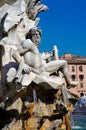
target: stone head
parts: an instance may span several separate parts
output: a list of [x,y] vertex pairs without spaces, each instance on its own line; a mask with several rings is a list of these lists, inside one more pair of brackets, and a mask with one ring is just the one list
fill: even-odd
[[34,27],[36,28],[31,28],[26,37],[26,39],[31,39],[31,40],[35,45],[39,45],[41,38],[42,32],[40,28],[38,28]]

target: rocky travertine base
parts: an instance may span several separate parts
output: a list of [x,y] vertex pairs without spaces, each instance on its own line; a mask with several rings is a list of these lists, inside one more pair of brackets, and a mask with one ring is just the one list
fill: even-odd
[[[27,33],[29,32],[31,28],[37,27],[38,23],[39,23],[40,19],[37,17],[40,12],[45,11],[49,8],[41,3],[41,0],[5,0],[1,0],[0,3],[2,6],[0,8],[0,72],[1,70],[0,79],[0,129],[3,130],[55,130],[62,129],[71,130],[70,125],[70,123],[68,117],[68,112],[73,110],[72,109],[70,102],[69,104],[67,89],[65,89],[63,76],[60,74],[58,75],[57,71],[53,74],[47,76],[38,74],[35,68],[31,66],[32,70],[28,75],[24,70],[24,64],[20,64],[15,61],[17,59],[13,58],[13,53],[18,47],[26,38]],[[38,63],[39,63],[37,59],[34,60]],[[31,57],[32,61],[31,62],[35,59]],[[16,2],[12,4],[13,1],[17,1]],[[4,5],[3,5],[4,3],[9,3]],[[39,69],[42,66],[39,66],[38,71]],[[23,57],[23,54],[20,55]],[[48,63],[51,60],[49,59]],[[37,50],[37,54],[38,56],[38,52]],[[15,76],[17,75],[18,77]]]
[[[17,92],[19,94],[16,94],[12,97],[8,99],[5,103],[4,110],[3,107],[0,111],[0,129],[5,130],[57,130],[61,128],[62,128],[66,129],[65,114],[67,114],[68,111],[60,99],[61,99],[61,95],[59,95],[59,99],[56,98],[58,98],[58,94],[60,90],[56,90],[52,89],[52,91],[48,89],[48,90],[39,86],[35,86],[35,89],[33,85],[33,83],[27,90],[23,90],[23,92]],[[20,97],[16,99],[14,98],[18,95],[20,95],[20,93],[22,93],[21,95],[21,99]],[[14,99],[16,101],[11,104],[11,101]],[[6,108],[7,105],[8,107],[9,101],[10,103],[9,107]],[[68,107],[71,109],[71,106]]]

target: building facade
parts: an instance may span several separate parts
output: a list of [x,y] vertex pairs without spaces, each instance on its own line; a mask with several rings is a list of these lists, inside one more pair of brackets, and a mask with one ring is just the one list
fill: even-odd
[[63,59],[67,61],[68,63],[69,70],[70,76],[72,81],[79,81],[79,85],[77,87],[73,88],[70,89],[71,92],[75,94],[76,94],[81,97],[81,96],[85,95],[83,96],[86,96],[86,57],[76,56],[71,55],[70,53],[66,53],[66,54],[63,55],[65,56],[61,56],[60,59]]

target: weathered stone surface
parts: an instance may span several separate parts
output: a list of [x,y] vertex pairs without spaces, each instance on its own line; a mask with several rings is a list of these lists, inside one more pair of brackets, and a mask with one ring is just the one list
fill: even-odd
[[22,125],[22,121],[15,121],[14,119],[14,121],[4,127],[2,130],[22,130],[23,126]]
[[55,104],[51,104],[47,105],[46,104],[41,102],[41,101],[36,102],[38,103],[30,103],[26,104],[26,108],[27,107],[30,114],[30,115],[34,115],[38,117],[45,117],[50,116],[54,113],[53,112],[56,108],[55,109]]
[[0,7],[4,5],[5,4],[9,4],[9,5],[13,4],[16,0],[1,0],[0,3]]
[[50,130],[51,128],[51,122],[47,119],[45,120],[44,121],[44,122],[41,128],[39,129],[42,130]]
[[37,118],[32,117],[30,118],[29,118],[26,124],[25,129],[28,130],[37,130],[39,125]]
[[13,109],[17,110],[20,115],[22,113],[23,103],[21,99],[22,98],[19,98],[15,101],[13,101],[15,102],[8,107],[7,108],[8,111]]
[[48,76],[41,76],[36,74],[32,72],[31,71],[29,75],[27,74],[24,75],[21,82],[22,86],[27,86],[32,82],[33,82],[40,85],[41,86],[45,87],[45,89],[58,89],[58,87],[59,87],[64,83],[64,79],[63,81],[60,77],[50,76],[52,77]]
[[[67,112],[72,110],[71,109],[71,105],[68,99],[72,97],[73,98],[75,97],[69,93],[63,84],[64,83],[64,79],[62,75],[58,75],[57,70],[58,66],[56,66],[58,62],[57,63],[58,58],[57,54],[54,52],[55,56],[55,61],[57,62],[52,62],[52,63],[53,64],[48,64],[48,67],[51,66],[49,72],[44,72],[44,68],[40,69],[43,65],[40,59],[41,55],[42,54],[38,55],[39,53],[38,49],[36,48],[40,39],[39,36],[41,36],[41,31],[37,26],[39,22],[39,18],[37,18],[38,14],[43,11],[45,11],[48,9],[46,5],[41,4],[41,0],[17,0],[16,2],[11,5],[6,4],[1,7],[0,10],[0,40],[1,38],[0,44],[0,48],[2,48],[0,52],[1,58],[0,69],[1,67],[0,88],[3,88],[3,91],[1,91],[0,112],[0,125],[1,123],[0,129],[5,130],[40,130],[51,130],[55,129],[62,128],[62,118],[64,121],[65,113],[67,116]],[[31,60],[32,66],[29,66],[25,61],[25,57],[22,55],[27,53],[32,55],[26,57],[28,63],[30,58]],[[26,36],[29,31],[29,36],[30,38],[31,29],[35,31],[31,37],[32,37],[33,41],[32,42],[31,39],[26,40]],[[47,62],[51,63],[50,61],[52,59],[51,57],[51,53],[48,54],[49,58],[50,59],[47,58]],[[22,48],[22,53],[18,54],[17,50],[21,51],[18,47]],[[16,58],[18,56],[19,56],[20,59],[20,63],[19,61],[18,63]],[[28,40],[30,44],[28,44],[31,48],[28,49],[27,43]],[[22,42],[26,42],[24,45],[27,45],[26,46],[21,47],[21,45],[24,43]],[[58,51],[56,47],[54,45],[54,50]],[[33,58],[34,53],[36,56],[36,58]],[[33,42],[34,40],[36,45],[34,46]],[[26,53],[25,50],[23,53],[23,49],[26,49]],[[41,59],[44,60],[43,64],[46,60],[45,59]],[[46,64],[45,69],[47,69],[47,65]],[[39,32],[36,32],[37,28]],[[64,123],[64,129],[66,125]],[[36,36],[35,40],[34,37],[32,36]],[[51,71],[51,67],[53,68]],[[27,51],[30,50],[30,52]],[[15,53],[16,57],[14,55]],[[36,34],[38,33],[39,35]],[[35,63],[35,68],[34,66]]]

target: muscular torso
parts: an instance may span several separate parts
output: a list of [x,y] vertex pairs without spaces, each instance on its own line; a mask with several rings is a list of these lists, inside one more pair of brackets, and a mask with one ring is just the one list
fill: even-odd
[[25,63],[32,67],[36,69],[38,69],[43,66],[42,60],[40,56],[40,54],[36,53],[38,54],[31,52],[26,52],[24,55],[24,57]]
[[34,68],[37,69],[41,68],[43,65],[42,58],[41,57],[38,49],[36,45],[35,47],[35,44],[31,41],[27,39],[23,44],[22,47],[23,45],[24,52],[25,52],[23,56],[24,56],[24,59],[25,63],[29,65],[29,66]]

